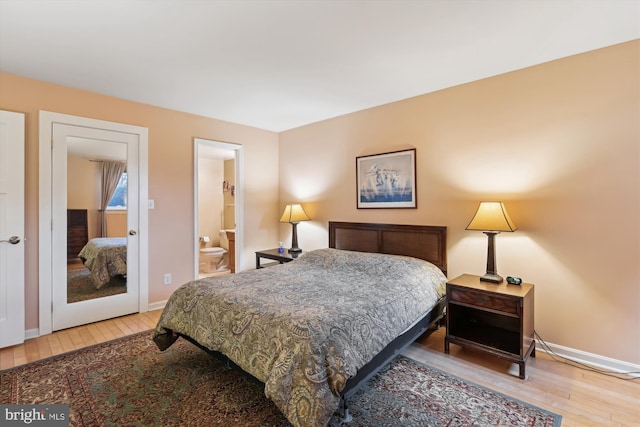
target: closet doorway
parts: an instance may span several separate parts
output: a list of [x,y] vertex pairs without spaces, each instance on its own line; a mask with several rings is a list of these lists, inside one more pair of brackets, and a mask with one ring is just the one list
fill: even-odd
[[194,279],[238,272],[242,263],[242,215],[243,211],[242,146],[237,144],[195,138],[194,144]]

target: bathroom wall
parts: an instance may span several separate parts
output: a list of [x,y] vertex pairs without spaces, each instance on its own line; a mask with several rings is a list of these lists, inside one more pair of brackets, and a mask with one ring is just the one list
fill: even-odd
[[[235,197],[231,190],[224,192],[223,196],[224,200],[224,229],[235,229]],[[235,187],[235,159],[224,160],[224,180],[228,182],[230,186]]]
[[[213,246],[220,246],[220,239],[219,232],[222,228],[222,221],[224,201],[222,186],[224,179],[224,161],[221,159],[205,158],[202,157],[198,159],[198,203],[199,211],[198,232],[199,236],[209,236],[211,241],[205,245],[208,247]],[[201,247],[206,246],[201,244]]]

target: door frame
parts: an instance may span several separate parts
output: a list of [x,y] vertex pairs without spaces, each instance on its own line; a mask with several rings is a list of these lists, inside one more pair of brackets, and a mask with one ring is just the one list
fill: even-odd
[[194,279],[198,279],[199,275],[199,234],[198,183],[198,169],[199,145],[205,145],[223,149],[235,151],[235,237],[236,241],[235,250],[235,260],[236,272],[241,271],[242,259],[244,212],[244,196],[243,192],[244,186],[243,172],[244,168],[243,159],[243,145],[215,140],[211,140],[199,138],[194,138],[194,240]]
[[139,182],[138,230],[139,238],[139,287],[138,312],[148,312],[148,156],[148,128],[40,110],[39,115],[39,293],[39,335],[51,334],[53,327],[53,303],[52,292],[53,280],[52,244],[53,224],[52,209],[53,205],[52,192],[52,131],[54,123],[75,126],[86,127],[134,134],[138,136],[139,144],[138,162]]

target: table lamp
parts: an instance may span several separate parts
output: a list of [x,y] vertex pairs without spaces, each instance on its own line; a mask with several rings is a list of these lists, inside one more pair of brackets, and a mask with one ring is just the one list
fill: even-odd
[[496,283],[501,283],[504,279],[497,274],[496,268],[495,251],[495,235],[503,231],[512,232],[518,229],[510,218],[502,202],[481,202],[474,216],[465,230],[474,230],[483,231],[488,237],[488,245],[486,274],[480,277],[481,281]]
[[287,249],[289,253],[298,253],[302,252],[302,249],[298,247],[297,234],[297,226],[300,221],[306,221],[310,219],[306,214],[300,204],[291,204],[286,206],[282,216],[279,222],[287,222],[291,223],[293,228],[292,233],[292,241],[291,248]]

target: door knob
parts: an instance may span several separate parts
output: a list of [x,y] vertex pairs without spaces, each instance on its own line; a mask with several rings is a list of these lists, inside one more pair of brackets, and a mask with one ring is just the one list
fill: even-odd
[[20,238],[17,236],[12,236],[7,240],[0,240],[0,242],[7,242],[14,245],[19,243],[20,242]]
[[129,231],[129,235],[133,236],[136,235],[136,231],[132,229],[130,230]]

